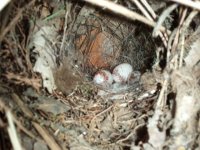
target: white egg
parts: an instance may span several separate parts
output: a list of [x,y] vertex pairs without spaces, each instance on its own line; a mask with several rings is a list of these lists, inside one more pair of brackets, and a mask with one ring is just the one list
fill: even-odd
[[114,68],[112,75],[115,82],[120,83],[125,83],[130,79],[133,69],[131,65],[127,63],[123,63],[119,65]]
[[107,87],[112,84],[113,80],[112,74],[108,71],[106,70],[102,70],[98,71],[95,75],[93,79],[93,82],[96,84],[101,85],[105,87]]

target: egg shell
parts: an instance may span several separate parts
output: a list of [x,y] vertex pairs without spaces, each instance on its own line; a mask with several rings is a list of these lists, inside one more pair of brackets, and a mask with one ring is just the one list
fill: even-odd
[[94,77],[93,80],[94,83],[97,84],[104,86],[108,86],[112,84],[113,80],[112,74],[108,71],[106,70],[101,70],[97,72]]
[[129,79],[132,73],[133,69],[131,65],[127,63],[123,63],[119,65],[114,68],[113,71],[112,75],[115,82],[120,83],[126,83]]

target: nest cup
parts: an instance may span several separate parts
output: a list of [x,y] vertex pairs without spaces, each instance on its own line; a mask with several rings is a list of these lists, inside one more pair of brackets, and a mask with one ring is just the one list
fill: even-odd
[[[84,8],[80,11],[73,27],[70,34],[73,40],[69,38],[68,42],[73,42],[74,50],[78,57],[80,71],[87,75],[90,79],[99,69],[106,69],[112,71],[114,67],[121,63],[128,63],[132,65],[133,69],[144,73],[147,69],[151,69],[155,55],[155,50],[156,44],[152,39],[148,28],[143,26],[136,22],[130,22],[121,18],[100,12],[93,9],[89,7]],[[87,11],[93,13],[84,13]],[[70,50],[66,48],[66,52]]]

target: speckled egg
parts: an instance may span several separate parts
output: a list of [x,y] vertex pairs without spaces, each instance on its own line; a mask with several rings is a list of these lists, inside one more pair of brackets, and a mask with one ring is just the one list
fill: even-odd
[[133,69],[131,65],[127,63],[123,63],[115,67],[112,74],[113,78],[116,83],[124,83],[128,82],[129,78],[130,79]]
[[109,71],[105,70],[101,70],[97,72],[94,76],[93,81],[94,83],[102,86],[107,87],[113,83],[113,79],[112,75]]

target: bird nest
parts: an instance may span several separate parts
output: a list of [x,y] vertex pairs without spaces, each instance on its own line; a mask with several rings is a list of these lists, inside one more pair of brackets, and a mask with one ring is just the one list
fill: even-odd
[[[0,39],[1,45],[0,57],[2,61],[0,65],[0,71],[1,75],[0,82],[0,124],[1,128],[0,135],[0,149],[50,149],[54,150],[69,149],[109,149],[130,149],[134,150],[139,149],[199,149],[199,135],[200,131],[199,118],[200,104],[198,100],[200,97],[199,78],[200,80],[199,67],[200,54],[198,49],[200,44],[199,34],[200,32],[198,12],[199,8],[188,9],[195,6],[197,2],[191,1],[185,7],[166,2],[150,1],[118,1],[114,2],[103,0],[70,1],[57,3],[53,1],[37,1],[33,0],[28,3],[24,1],[13,1],[0,12],[0,21],[2,25],[0,29]],[[98,71],[105,70],[112,72],[117,65],[127,63],[133,70],[130,80],[122,84],[105,87],[101,85],[96,85],[93,80],[94,76]],[[179,21],[173,19],[179,17]]]

